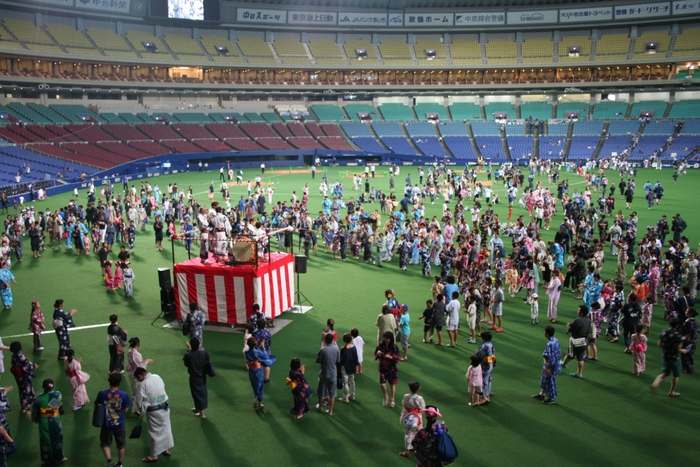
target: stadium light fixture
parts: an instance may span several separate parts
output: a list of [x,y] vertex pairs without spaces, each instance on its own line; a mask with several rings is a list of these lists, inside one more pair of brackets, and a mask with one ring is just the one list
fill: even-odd
[[215,45],[215,49],[217,50],[219,56],[228,56],[229,52],[227,46],[223,45]]
[[576,45],[574,45],[568,47],[569,57],[579,57],[580,55],[580,46]]
[[434,60],[436,57],[436,50],[434,49],[425,49],[426,59],[429,60]]
[[154,42],[148,41],[142,41],[142,44],[147,52],[150,53],[156,53],[157,51],[157,47]]
[[654,42],[649,42],[645,44],[645,53],[650,54],[655,54],[657,53],[657,49],[658,43]]
[[367,58],[367,53],[366,49],[355,49],[356,56],[358,60],[362,60]]

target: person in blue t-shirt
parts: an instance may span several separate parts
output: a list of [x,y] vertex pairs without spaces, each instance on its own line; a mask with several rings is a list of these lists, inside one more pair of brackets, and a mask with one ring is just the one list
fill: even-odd
[[443,289],[442,292],[446,299],[446,305],[451,301],[453,292],[458,292],[459,294],[459,289],[455,282],[455,277],[451,275],[446,277],[446,281],[447,283]]
[[[105,416],[104,423],[101,428],[100,437],[100,445],[106,457],[108,465],[122,466],[125,452],[126,440],[126,431],[124,414],[128,411],[131,401],[126,392],[120,390],[119,387],[122,379],[122,375],[118,373],[110,373],[108,377],[110,388],[102,391],[98,395],[95,401],[95,407],[97,411],[99,405],[104,406]],[[118,461],[116,464],[112,463],[111,450],[113,439],[116,439],[116,443],[118,452]]]

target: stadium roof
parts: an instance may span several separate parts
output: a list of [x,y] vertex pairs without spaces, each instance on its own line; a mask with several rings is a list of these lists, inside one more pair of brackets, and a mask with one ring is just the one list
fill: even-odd
[[579,6],[587,4],[611,3],[607,0],[242,0],[238,0],[231,3],[285,6],[307,6],[376,9],[404,9],[427,8],[462,8],[466,7],[479,8],[488,8],[525,7],[555,5],[574,5]]

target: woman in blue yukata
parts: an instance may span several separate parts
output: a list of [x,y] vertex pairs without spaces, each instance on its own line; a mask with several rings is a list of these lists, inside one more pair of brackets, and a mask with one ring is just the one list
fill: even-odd
[[270,355],[266,348],[263,340],[258,347],[258,343],[254,337],[250,337],[247,342],[249,348],[244,353],[248,370],[249,376],[254,393],[254,407],[256,410],[265,408],[262,403],[264,396],[264,386],[263,365],[268,367],[275,363],[276,358]]
[[71,327],[75,327],[72,317],[78,311],[74,309],[67,313],[63,310],[64,300],[62,299],[57,299],[54,304],[53,324],[59,343],[59,347],[58,360],[65,360],[66,358],[65,352],[71,347],[70,338],[68,330]]
[[11,309],[13,305],[13,297],[11,289],[11,283],[17,284],[15,277],[10,271],[6,262],[2,261],[0,264],[0,293],[2,300],[3,305],[5,310]]
[[22,408],[22,413],[28,413],[31,409],[35,399],[35,395],[32,383],[34,377],[33,370],[38,369],[38,365],[31,362],[21,353],[22,345],[20,341],[15,341],[10,344],[10,351],[12,352],[11,365],[11,372],[14,376],[16,381],[20,399],[20,404]]

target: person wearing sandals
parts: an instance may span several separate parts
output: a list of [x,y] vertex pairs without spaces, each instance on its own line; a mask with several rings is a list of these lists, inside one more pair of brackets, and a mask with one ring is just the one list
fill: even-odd
[[135,414],[140,415],[145,412],[150,446],[150,455],[141,459],[145,463],[157,462],[159,455],[171,456],[170,450],[174,445],[170,421],[170,406],[162,378],[157,375],[149,373],[145,368],[137,368],[134,373],[136,380],[140,383],[138,392],[134,399]]
[[315,408],[319,411],[322,411],[322,407],[327,404],[328,406],[326,413],[331,416],[333,415],[333,410],[337,393],[337,366],[341,361],[341,351],[337,345],[332,345],[333,341],[333,334],[327,333],[324,337],[325,346],[318,351],[316,362],[321,365],[321,370],[319,374],[318,389],[318,403]]
[[394,335],[390,330],[384,333],[382,340],[377,347],[375,353],[375,360],[379,360],[379,366],[380,384],[384,397],[383,402],[383,406],[387,406],[389,394],[387,390],[387,382],[390,386],[390,393],[391,399],[389,404],[391,408],[395,407],[395,398],[396,386],[398,383],[398,369],[397,365],[400,360],[400,355],[399,350],[394,341]]
[[302,418],[305,413],[308,413],[309,409],[308,399],[312,393],[304,374],[306,369],[306,365],[301,365],[300,359],[295,357],[291,360],[289,376],[286,381],[286,385],[290,387],[294,398],[294,405],[290,412],[294,419],[298,420]]
[[679,331],[679,320],[674,317],[669,320],[670,328],[662,332],[657,345],[662,348],[663,362],[662,368],[663,372],[655,378],[652,387],[655,391],[664,379],[671,374],[673,375],[668,397],[679,397],[681,394],[675,391],[682,372],[682,367],[680,354],[685,354],[687,350],[682,348],[683,340],[681,333]]
[[63,413],[62,394],[58,391],[54,390],[54,381],[51,379],[45,379],[42,383],[43,393],[37,396],[33,404],[33,421],[39,425],[40,440],[41,460],[46,464],[58,464],[66,462],[68,459],[64,456],[61,417]]
[[418,395],[420,384],[415,381],[408,384],[410,393],[403,396],[403,407],[400,418],[401,423],[405,425],[405,450],[398,453],[403,457],[409,457],[410,453],[413,449],[412,442],[417,432],[422,428],[423,422],[422,410],[425,409],[425,402],[423,397]]
[[201,343],[198,338],[193,337],[190,341],[186,343],[188,350],[183,359],[185,365],[188,369],[190,390],[194,401],[194,407],[192,411],[198,418],[206,418],[204,411],[208,406],[208,395],[206,381],[207,373],[207,368],[210,363],[210,359],[209,355],[205,350],[201,349]]
[[583,378],[582,373],[584,365],[584,357],[587,346],[587,339],[592,323],[588,316],[589,311],[587,305],[580,305],[578,309],[578,317],[571,323],[567,323],[567,333],[570,334],[568,352],[563,361],[562,368],[566,368],[566,364],[573,359],[577,359],[577,372],[569,374],[571,376],[579,379]]
[[557,386],[557,375],[560,370],[560,362],[561,348],[558,339],[554,337],[555,331],[554,326],[545,326],[544,335],[548,341],[543,354],[543,367],[540,384],[541,389],[539,393],[531,397],[535,399],[540,400],[547,405],[554,404],[558,395]]

